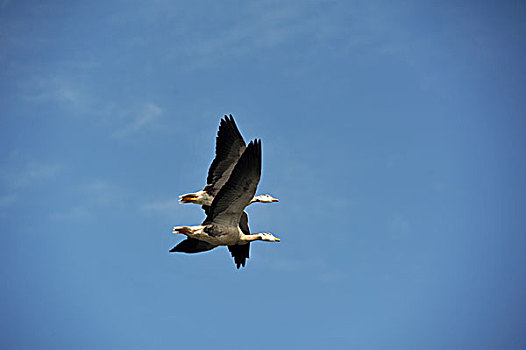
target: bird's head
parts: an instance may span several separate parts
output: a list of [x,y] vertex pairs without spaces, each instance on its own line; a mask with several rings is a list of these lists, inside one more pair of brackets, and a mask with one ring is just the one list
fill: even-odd
[[259,236],[262,241],[273,242],[280,242],[280,239],[274,236],[273,234],[269,233],[260,233]]
[[279,202],[279,200],[267,194],[263,194],[265,195],[259,195],[254,197],[252,201],[253,202],[270,203],[275,202]]

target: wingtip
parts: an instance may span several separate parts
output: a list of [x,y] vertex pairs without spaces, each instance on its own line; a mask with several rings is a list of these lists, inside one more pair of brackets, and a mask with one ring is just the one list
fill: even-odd
[[242,136],[236,124],[232,114],[227,115],[225,114],[223,118],[221,118],[220,124],[217,136],[217,138],[219,138],[219,134],[222,132],[229,134],[233,134],[244,143],[243,137]]
[[256,138],[250,141],[250,143],[254,145],[253,146],[257,147],[257,146],[261,144],[261,139]]
[[261,144],[261,140],[259,139],[254,139],[253,141],[252,139],[247,147],[247,150],[253,158],[254,157],[261,159],[262,149]]
[[222,129],[223,129],[228,126],[228,122],[225,115],[225,118],[221,118],[220,123],[217,134],[216,138],[219,138],[219,135]]
[[236,268],[239,269],[241,268],[239,267],[245,267],[245,263],[247,262],[244,261],[236,261],[235,264],[236,264]]

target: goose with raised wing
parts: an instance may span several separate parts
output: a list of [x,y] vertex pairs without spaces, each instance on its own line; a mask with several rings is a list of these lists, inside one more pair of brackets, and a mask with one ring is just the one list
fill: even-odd
[[183,241],[173,248],[170,252],[196,253],[210,250],[218,246],[227,246],[233,257],[237,267],[244,266],[246,260],[249,256],[249,243],[258,240],[273,242],[277,242],[281,240],[270,233],[250,233],[248,225],[248,216],[244,210],[250,203],[256,191],[261,175],[261,141],[256,139],[250,142],[235,165],[228,179],[215,196],[210,206],[206,208],[207,217],[200,226],[179,226],[173,228],[173,233],[186,235],[187,239]]
[[[215,157],[208,171],[207,184],[203,190],[194,193],[190,193],[179,196],[181,203],[193,203],[206,206],[210,206],[214,198],[222,187],[227,181],[234,167],[246,148],[245,142],[237,127],[233,117],[225,115],[220,124],[216,139]],[[249,204],[256,202],[267,203],[278,202],[279,200],[267,194],[252,197]]]

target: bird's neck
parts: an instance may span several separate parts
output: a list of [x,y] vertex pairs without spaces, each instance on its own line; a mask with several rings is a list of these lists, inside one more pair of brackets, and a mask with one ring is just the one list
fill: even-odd
[[247,235],[243,234],[241,238],[242,240],[246,242],[250,242],[258,240],[262,240],[262,238],[260,234],[258,233],[254,233],[256,234],[251,234]]

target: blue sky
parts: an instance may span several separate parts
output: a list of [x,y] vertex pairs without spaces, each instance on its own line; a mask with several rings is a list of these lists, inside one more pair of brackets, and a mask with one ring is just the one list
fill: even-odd
[[[0,230],[2,234],[0,320],[2,348],[36,349],[109,348],[217,348],[506,349],[526,348],[526,202],[526,98],[526,7],[521,1],[254,1],[4,1],[0,1]],[[280,203],[248,207],[252,232],[273,232],[281,243],[253,243],[246,268],[237,271],[226,248],[192,256],[167,253],[182,238],[171,235],[171,226],[199,224],[204,217],[199,207],[177,205],[177,195],[203,188],[220,118],[232,112],[245,139],[263,139],[263,173],[258,191],[279,197]]]

